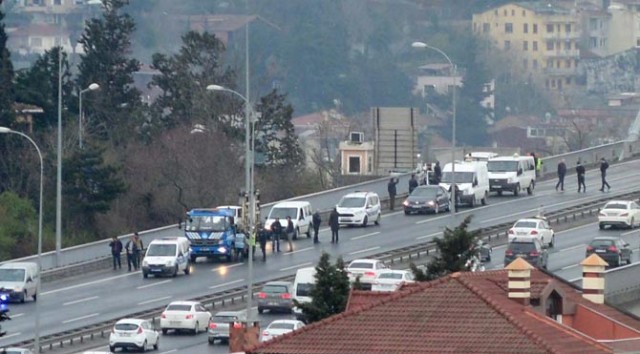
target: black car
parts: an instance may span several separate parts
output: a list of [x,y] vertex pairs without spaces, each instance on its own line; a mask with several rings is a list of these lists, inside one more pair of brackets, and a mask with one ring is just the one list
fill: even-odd
[[631,257],[632,251],[627,243],[623,240],[617,237],[607,237],[603,236],[594,238],[587,247],[586,256],[596,253],[599,256],[612,267],[620,266],[623,262],[627,264],[631,264]]
[[413,213],[423,213],[432,212],[437,214],[441,211],[450,211],[450,205],[449,194],[446,189],[438,185],[424,185],[416,187],[404,202],[403,204],[404,212],[407,215]]
[[540,241],[537,238],[530,237],[526,238],[519,238],[513,239],[513,241],[508,243],[504,258],[504,265],[506,266],[519,257],[522,258],[533,266],[543,269],[547,269],[548,253]]

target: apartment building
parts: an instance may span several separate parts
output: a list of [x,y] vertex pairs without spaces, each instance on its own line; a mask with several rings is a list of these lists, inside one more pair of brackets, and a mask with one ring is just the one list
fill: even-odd
[[475,34],[486,38],[494,47],[512,56],[515,67],[511,70],[529,73],[535,77],[542,78],[544,85],[548,90],[559,91],[575,86],[576,70],[580,54],[578,43],[581,34],[578,18],[571,10],[546,2],[526,2],[522,3],[512,3],[497,7],[481,13],[473,15],[473,30]]
[[640,0],[612,0],[608,7],[608,11],[611,16],[609,35],[610,40],[609,49],[609,54],[615,54],[636,47],[640,47]]

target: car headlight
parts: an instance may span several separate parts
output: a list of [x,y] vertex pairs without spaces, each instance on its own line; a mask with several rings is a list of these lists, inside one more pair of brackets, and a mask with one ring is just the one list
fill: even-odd
[[218,250],[218,252],[223,253],[227,252],[226,251],[226,248],[224,247],[219,247]]
[[435,204],[435,202],[433,201],[428,201],[427,204],[431,206],[434,206]]
[[410,204],[408,200],[405,200],[403,203],[404,206],[408,206]]

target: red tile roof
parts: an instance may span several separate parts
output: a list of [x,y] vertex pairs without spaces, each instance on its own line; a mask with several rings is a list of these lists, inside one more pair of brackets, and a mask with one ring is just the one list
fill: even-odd
[[[350,295],[348,311],[307,326],[302,329],[248,349],[246,353],[295,354],[346,353],[352,354],[405,353],[552,353],[572,354],[612,353],[616,350],[638,350],[634,340],[600,343],[570,327],[559,323],[539,312],[534,307],[524,305],[508,298],[508,279],[506,270],[469,273],[457,273],[432,282],[422,283],[388,295],[355,291]],[[583,298],[577,289],[538,270],[533,270],[531,274],[531,299],[538,299],[550,286],[561,291],[566,300],[581,305],[628,326],[634,331],[640,330],[640,321],[608,306],[595,304]]]

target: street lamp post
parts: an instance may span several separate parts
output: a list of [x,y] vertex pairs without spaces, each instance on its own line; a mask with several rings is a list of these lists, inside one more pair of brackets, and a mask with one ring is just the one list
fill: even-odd
[[[38,230],[37,261],[38,274],[41,274],[42,266],[41,256],[42,254],[42,245],[43,211],[43,158],[40,150],[37,144],[27,135],[21,132],[12,130],[5,127],[0,127],[0,134],[17,134],[27,139],[35,148],[38,154],[40,161],[40,182],[39,205]],[[39,333],[40,329],[39,308],[39,302],[36,300],[35,309],[35,353],[40,354],[40,338]],[[41,291],[41,282],[37,280],[36,287],[36,295],[40,295]]]
[[84,115],[82,101],[83,103],[83,95],[85,92],[98,90],[100,88],[99,84],[95,83],[91,83],[88,87],[84,89],[79,92],[79,125],[78,129],[79,147],[81,150],[83,147],[83,125]]
[[[249,100],[243,95],[238,92],[219,85],[212,84],[205,87],[209,91],[222,91],[234,94],[242,99],[245,104],[245,190],[248,194],[249,198],[248,223],[248,238],[253,237],[255,229],[255,200],[253,170],[254,160],[253,142],[256,140],[253,136],[253,128],[254,123],[251,117],[253,111],[251,108]],[[253,291],[253,247],[249,244],[248,251],[248,272],[247,315],[247,323],[250,323]]]
[[423,42],[413,42],[411,47],[418,48],[425,48],[434,50],[441,54],[448,62],[451,68],[450,74],[452,82],[452,138],[451,159],[452,167],[451,174],[452,172],[451,187],[451,204],[450,210],[452,217],[452,227],[454,227],[456,209],[455,206],[456,201],[455,174],[455,160],[456,138],[456,89],[457,85],[456,78],[456,67],[448,55],[440,49],[429,45]]

